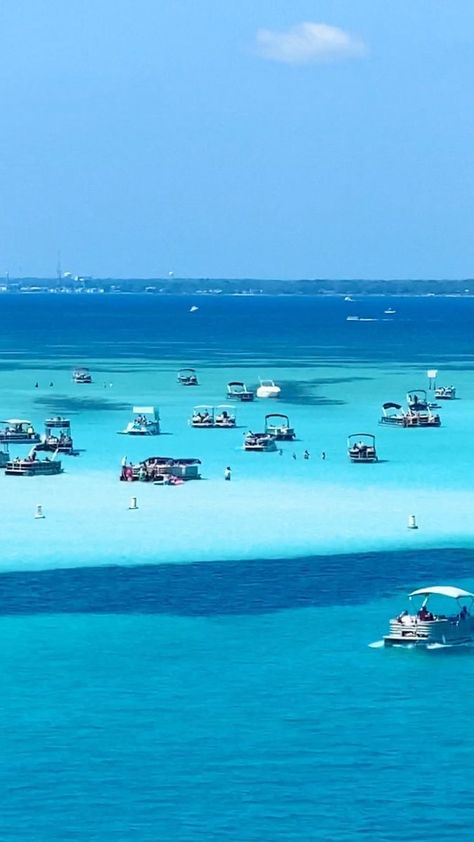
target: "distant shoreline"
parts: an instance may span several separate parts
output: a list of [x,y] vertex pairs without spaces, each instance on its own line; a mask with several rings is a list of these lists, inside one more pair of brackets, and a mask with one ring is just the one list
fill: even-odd
[[370,280],[330,280],[324,279],[287,281],[283,280],[233,279],[193,279],[185,278],[155,279],[104,279],[68,275],[60,278],[39,278],[29,277],[12,279],[7,276],[0,284],[0,294],[120,294],[141,293],[155,295],[230,296],[241,297],[268,296],[296,296],[341,297],[363,296],[386,297],[474,297],[474,279],[450,280]]

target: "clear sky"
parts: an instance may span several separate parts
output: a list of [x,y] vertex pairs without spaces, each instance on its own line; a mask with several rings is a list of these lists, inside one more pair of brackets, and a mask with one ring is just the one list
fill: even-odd
[[2,0],[0,7],[1,56],[0,65],[0,273],[54,275],[59,249],[63,270],[96,276],[135,277],[177,276],[291,278],[474,277],[474,0],[46,0]]

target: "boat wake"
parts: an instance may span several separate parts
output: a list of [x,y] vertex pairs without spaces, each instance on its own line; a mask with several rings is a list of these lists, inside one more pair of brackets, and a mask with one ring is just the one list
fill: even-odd
[[382,640],[378,640],[369,644],[368,644],[370,648],[376,648],[374,649],[382,648],[384,647],[384,643],[383,638]]

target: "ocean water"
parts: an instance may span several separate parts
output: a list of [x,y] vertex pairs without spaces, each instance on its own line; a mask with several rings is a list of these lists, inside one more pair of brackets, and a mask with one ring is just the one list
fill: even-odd
[[[1,300],[0,387],[2,417],[25,416],[39,426],[50,413],[69,414],[81,455],[65,460],[65,473],[58,478],[30,480],[0,477],[3,530],[0,595],[2,840],[256,840],[411,840],[429,832],[444,842],[471,838],[473,651],[402,652],[373,647],[386,631],[388,618],[406,606],[405,593],[423,584],[448,583],[474,588],[471,521],[473,460],[471,441],[473,299],[373,299],[171,298],[147,296],[2,296]],[[136,514],[126,508],[131,489],[116,480],[122,454],[134,460],[150,454],[150,445],[118,437],[135,402],[158,404],[165,433],[152,447],[164,454],[201,457],[205,481],[174,489],[133,487],[141,506]],[[381,430],[376,424],[383,400],[402,400],[408,388],[426,388],[426,368],[440,368],[439,382],[456,384],[460,399],[442,408],[443,427],[432,431]],[[278,406],[238,406],[238,431],[195,431],[186,424],[194,403],[223,403],[227,380],[241,379],[254,386],[259,376],[273,378],[283,386]],[[261,425],[265,411],[287,411],[299,437],[280,454],[244,454],[239,447],[243,431]],[[345,436],[360,429],[375,433],[382,462],[374,467],[347,464]],[[201,382],[195,397],[175,383],[178,367],[196,366]],[[89,364],[95,378],[91,389],[71,384],[71,367]],[[419,531],[408,533],[405,515],[422,512]],[[46,521],[33,520],[37,502],[45,504]],[[223,483],[223,466],[232,464],[233,482]],[[398,311],[392,319],[383,313],[389,303]],[[348,314],[375,321],[345,321]]]

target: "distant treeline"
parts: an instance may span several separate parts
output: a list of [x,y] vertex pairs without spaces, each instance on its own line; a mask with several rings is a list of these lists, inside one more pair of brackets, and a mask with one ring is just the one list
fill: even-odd
[[309,295],[434,295],[449,295],[474,294],[474,279],[452,280],[367,280],[361,279],[339,280],[316,279],[310,280],[208,279],[173,278],[161,279],[105,279],[76,277],[72,278],[51,279],[27,278],[8,279],[3,282],[3,288],[13,291],[62,291],[119,292],[147,292],[151,294],[230,294]]

